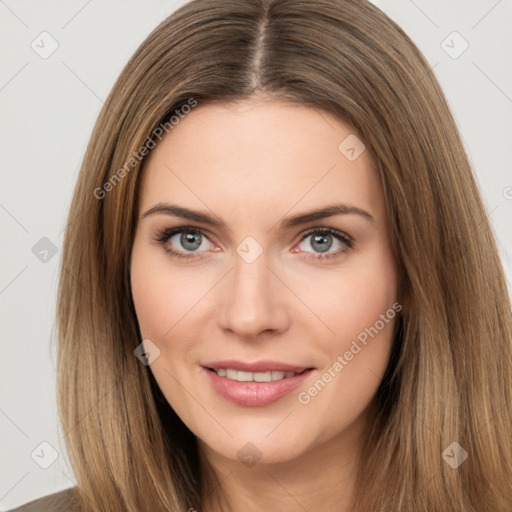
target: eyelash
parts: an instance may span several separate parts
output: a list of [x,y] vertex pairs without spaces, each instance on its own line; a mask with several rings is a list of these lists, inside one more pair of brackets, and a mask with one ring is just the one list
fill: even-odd
[[[333,253],[316,253],[306,256],[307,259],[311,259],[315,261],[321,261],[334,260],[351,250],[354,246],[354,240],[346,234],[340,231],[328,227],[312,228],[303,233],[299,243],[303,242],[307,238],[313,234],[330,234],[347,246]],[[175,235],[185,232],[189,232],[195,234],[199,234],[209,240],[209,239],[203,231],[197,228],[188,226],[182,226],[169,229],[165,229],[156,233],[154,240],[156,243],[162,245],[165,251],[173,257],[179,259],[195,259],[202,258],[197,253],[189,252],[180,252],[172,249],[165,245],[167,241]]]

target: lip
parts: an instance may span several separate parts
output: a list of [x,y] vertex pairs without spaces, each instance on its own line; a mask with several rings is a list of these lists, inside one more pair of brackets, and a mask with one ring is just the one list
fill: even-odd
[[[286,396],[301,385],[316,369],[304,366],[296,366],[277,362],[263,361],[252,363],[244,363],[240,361],[221,361],[223,362],[205,364],[201,369],[205,374],[215,391],[224,398],[238,405],[249,407],[259,407],[268,405]],[[302,372],[292,377],[284,378],[278,381],[264,382],[240,382],[220,376],[213,369],[230,368],[248,372],[277,371]]]

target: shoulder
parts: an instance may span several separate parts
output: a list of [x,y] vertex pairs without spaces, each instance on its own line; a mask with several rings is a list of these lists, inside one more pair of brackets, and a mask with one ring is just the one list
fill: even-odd
[[75,499],[75,487],[73,487],[62,491],[58,492],[38,499],[25,504],[17,508],[13,509],[8,512],[78,512],[78,508]]

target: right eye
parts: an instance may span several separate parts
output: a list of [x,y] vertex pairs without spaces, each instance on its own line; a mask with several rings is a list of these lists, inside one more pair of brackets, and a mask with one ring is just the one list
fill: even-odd
[[180,258],[190,258],[195,259],[203,257],[197,253],[207,252],[200,248],[207,249],[208,244],[207,242],[211,243],[205,234],[200,229],[191,227],[177,227],[164,230],[156,234],[155,241],[163,246],[164,250],[173,257]]

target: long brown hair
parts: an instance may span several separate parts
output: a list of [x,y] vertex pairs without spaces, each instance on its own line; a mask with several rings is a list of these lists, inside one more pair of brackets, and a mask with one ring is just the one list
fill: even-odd
[[[148,36],[122,71],[97,120],[81,167],[66,228],[57,304],[59,409],[70,460],[77,479],[77,498],[83,511],[155,512],[200,509],[204,499],[204,468],[200,467],[195,438],[167,403],[148,369],[133,354],[142,341],[131,297],[129,264],[137,217],[137,193],[144,161],[140,149],[158,140],[155,129],[163,124],[170,131],[170,117],[186,105],[243,100],[258,91],[274,99],[322,109],[349,123],[363,141],[378,165],[386,202],[391,238],[399,269],[399,300],[404,306],[387,372],[375,398],[379,413],[366,440],[358,463],[354,510],[367,512],[412,511],[510,511],[512,504],[512,326],[510,301],[494,238],[453,117],[431,67],[408,36],[379,9],[365,0],[193,0],[175,11]],[[469,454],[456,469],[446,459],[462,453],[459,445]]]

